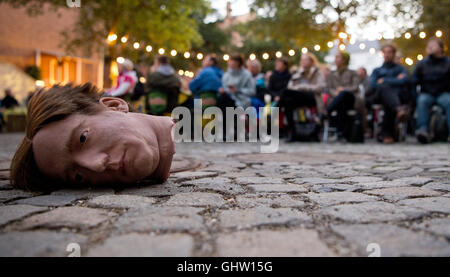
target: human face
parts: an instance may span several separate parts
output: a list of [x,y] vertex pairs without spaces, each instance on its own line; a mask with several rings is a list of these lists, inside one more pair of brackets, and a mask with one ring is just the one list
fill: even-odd
[[338,68],[344,66],[345,64],[344,58],[343,57],[341,53],[337,53],[339,54],[336,54],[335,59],[335,64]]
[[395,51],[391,48],[393,47],[385,47],[383,50],[383,54],[385,62],[390,63],[390,62],[394,62],[395,58]]
[[230,59],[228,62],[229,69],[230,67],[232,70],[236,70],[240,69],[240,63],[237,61]]
[[429,41],[426,48],[426,51],[428,55],[437,56],[442,54],[442,50],[438,43],[439,42],[433,41]]
[[362,68],[358,68],[357,70],[357,74],[360,78],[361,79],[367,78],[366,77],[367,75],[365,70]]
[[313,63],[312,58],[307,55],[302,55],[301,57],[300,64],[302,68],[303,66],[303,68],[308,70],[312,67]]
[[281,61],[277,61],[279,60],[275,61],[275,70],[279,72],[284,72],[286,69],[286,65]]
[[[107,108],[103,111],[95,115],[74,114],[62,120],[51,123],[38,131],[33,140],[33,150],[36,163],[42,173],[54,179],[72,183],[104,184],[131,183],[138,181],[150,176],[161,168],[161,163],[166,163],[169,156],[171,161],[174,150],[161,152],[161,148],[168,149],[162,144],[163,138],[172,143],[170,131],[173,124],[169,118],[158,118],[145,115],[131,113],[123,106],[114,105],[114,108]],[[162,179],[167,176],[170,166],[166,173],[158,173]]]
[[207,67],[212,66],[212,62],[210,56],[206,56],[202,62],[202,66],[205,67]]

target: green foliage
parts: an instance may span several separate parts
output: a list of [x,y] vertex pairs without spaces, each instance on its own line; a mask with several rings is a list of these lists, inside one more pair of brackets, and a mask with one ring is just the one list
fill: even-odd
[[25,73],[27,74],[36,80],[40,80],[41,78],[41,69],[39,67],[35,66],[27,66],[25,69]]
[[[409,0],[408,4],[416,8],[420,12],[420,16],[413,28],[404,29],[402,33],[410,32],[412,36],[412,39],[407,39],[403,36],[394,40],[394,42],[399,48],[403,57],[409,57],[415,60],[419,54],[426,56],[425,49],[428,38],[435,36],[435,32],[440,29],[443,33],[443,38],[444,44],[448,46],[449,41],[450,23],[450,0]],[[411,12],[410,8],[406,8],[409,6],[402,5],[397,7],[399,14],[406,14]],[[427,35],[427,39],[422,39],[418,36],[421,31],[425,31]],[[447,46],[446,49],[448,51]]]
[[[101,0],[83,0],[81,4],[80,15],[77,22],[72,30],[68,30],[64,33],[67,43],[66,48],[72,52],[80,48],[85,49],[87,55],[97,50],[99,46],[105,45],[108,34],[113,33],[118,34],[118,39],[115,44],[108,47],[106,54],[113,57],[126,52],[125,46],[120,43],[121,36],[129,36],[128,48],[136,41],[144,45],[151,44],[155,50],[161,47],[182,51],[190,49],[195,45],[201,45],[203,41],[196,21],[193,17],[194,13],[207,14],[210,10],[209,3],[205,0]],[[17,7],[26,6],[31,16],[41,14],[45,8],[44,4],[49,4],[52,9],[66,8],[66,1],[54,0],[0,0],[0,2],[7,2]]]

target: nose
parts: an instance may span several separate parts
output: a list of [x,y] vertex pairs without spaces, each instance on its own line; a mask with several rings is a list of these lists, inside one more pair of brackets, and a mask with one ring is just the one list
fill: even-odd
[[86,151],[82,153],[78,153],[74,158],[75,162],[79,167],[84,168],[93,172],[101,173],[108,169],[111,165],[109,163],[109,156],[105,153],[96,153]]

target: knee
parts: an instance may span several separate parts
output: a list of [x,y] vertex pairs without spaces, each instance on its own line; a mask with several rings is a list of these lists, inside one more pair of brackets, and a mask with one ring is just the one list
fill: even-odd
[[449,107],[450,109],[450,93],[445,93],[443,94],[437,99],[437,103],[444,108],[448,109]]
[[427,107],[431,106],[433,102],[433,98],[430,96],[426,94],[420,94],[417,99],[417,106],[420,107]]

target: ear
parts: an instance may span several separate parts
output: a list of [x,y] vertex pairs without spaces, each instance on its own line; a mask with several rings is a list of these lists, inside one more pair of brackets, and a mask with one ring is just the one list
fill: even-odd
[[100,98],[99,103],[109,109],[116,111],[127,113],[129,112],[129,107],[127,103],[127,102],[120,98],[112,97],[102,97],[104,98]]

